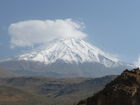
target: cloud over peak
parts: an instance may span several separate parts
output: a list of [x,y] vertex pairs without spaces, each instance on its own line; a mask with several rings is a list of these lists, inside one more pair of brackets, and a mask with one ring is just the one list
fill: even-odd
[[8,30],[11,37],[11,46],[14,47],[19,47],[32,46],[36,44],[45,44],[49,41],[53,40],[54,39],[71,38],[82,39],[86,37],[87,35],[82,30],[84,27],[85,26],[81,23],[76,22],[71,19],[59,19],[55,20],[32,20],[22,21],[15,23],[14,23],[9,26],[9,30]]

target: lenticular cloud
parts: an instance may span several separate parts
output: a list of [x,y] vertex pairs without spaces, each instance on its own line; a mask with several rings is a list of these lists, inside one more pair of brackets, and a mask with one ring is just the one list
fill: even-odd
[[76,22],[71,19],[59,19],[55,20],[34,20],[22,21],[15,23],[11,24],[9,27],[9,33],[11,37],[11,46],[14,47],[19,47],[32,46],[36,44],[45,44],[49,41],[54,40],[52,39],[63,38],[71,38],[82,39],[86,37],[87,35],[82,31],[84,27],[84,25],[80,23]]

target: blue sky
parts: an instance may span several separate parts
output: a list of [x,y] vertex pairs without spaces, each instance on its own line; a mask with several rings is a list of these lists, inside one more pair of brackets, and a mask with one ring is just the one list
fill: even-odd
[[0,0],[0,58],[6,57],[8,56],[15,55],[25,50],[29,50],[31,48],[21,47],[17,47],[13,49],[10,48],[10,42],[11,38],[9,34],[8,33],[8,28],[10,24],[15,23],[20,21],[33,20],[44,20],[51,19],[49,20],[61,19],[65,19],[70,18],[76,21],[84,22],[85,26],[84,32],[88,35],[87,40],[91,43],[107,52],[117,55],[121,60],[128,62],[134,62],[138,57],[140,53],[139,41],[140,37],[140,1],[138,0]]

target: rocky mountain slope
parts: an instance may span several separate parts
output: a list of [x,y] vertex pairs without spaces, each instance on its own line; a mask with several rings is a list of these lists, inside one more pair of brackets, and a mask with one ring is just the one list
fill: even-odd
[[86,100],[81,101],[76,105],[140,105],[140,70],[138,67],[137,69],[133,69],[132,71],[125,70],[123,73],[110,83],[106,85],[106,87],[101,91],[93,96],[86,99]]

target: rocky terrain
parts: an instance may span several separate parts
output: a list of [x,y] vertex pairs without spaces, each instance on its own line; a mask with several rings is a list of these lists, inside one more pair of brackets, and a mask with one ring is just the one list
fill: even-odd
[[101,91],[97,93],[93,96],[79,102],[77,105],[140,105],[140,69],[138,68],[132,70],[131,71],[127,70],[126,70],[119,76],[114,80],[105,86],[105,88]]

